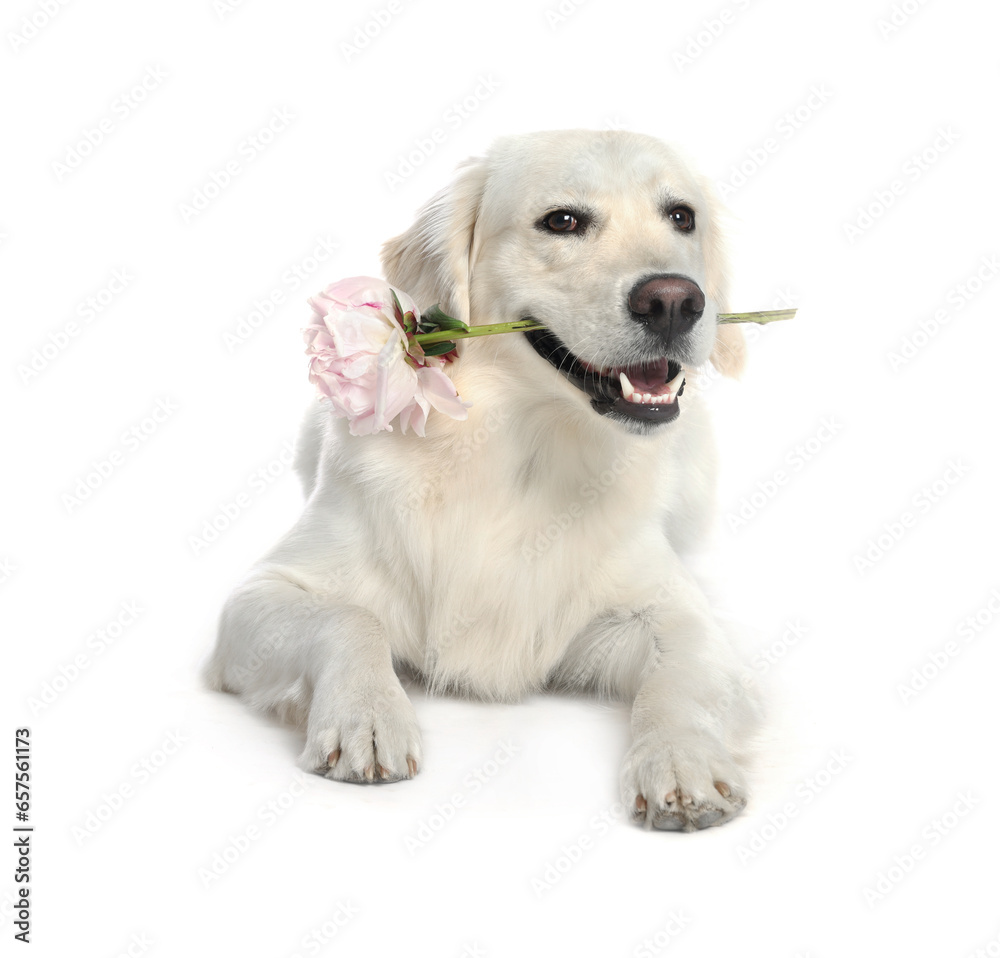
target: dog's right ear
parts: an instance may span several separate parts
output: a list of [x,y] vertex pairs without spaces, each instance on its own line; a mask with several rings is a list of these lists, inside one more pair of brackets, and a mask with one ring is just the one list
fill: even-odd
[[412,227],[382,245],[381,258],[384,275],[388,282],[409,294],[422,310],[438,302],[446,313],[470,323],[469,291],[475,229],[486,181],[486,161],[482,158],[472,158],[461,164],[452,183],[437,194],[420,209]]
[[[729,266],[726,248],[725,225],[729,215],[712,181],[707,176],[698,176],[708,208],[709,217],[705,229],[704,249],[707,269],[706,280],[706,293],[714,302],[719,313],[729,311]],[[724,324],[717,327],[716,337],[710,356],[710,362],[723,375],[738,379],[746,364],[747,349],[744,331],[738,325]]]

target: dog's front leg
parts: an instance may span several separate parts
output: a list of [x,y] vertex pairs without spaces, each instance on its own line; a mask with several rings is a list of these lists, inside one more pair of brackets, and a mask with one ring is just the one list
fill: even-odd
[[315,649],[314,686],[308,717],[305,748],[299,760],[300,767],[343,781],[394,781],[415,776],[420,758],[420,735],[414,710],[395,672],[389,646],[382,624],[370,612],[348,605],[333,611],[327,633],[321,636]]
[[622,799],[636,821],[657,829],[686,831],[722,824],[738,814],[747,804],[745,777],[732,753],[756,721],[756,701],[742,680],[740,667],[724,636],[700,598],[691,594],[693,586],[675,591],[670,602],[647,611],[646,620],[653,648],[637,684],[632,710],[633,743],[624,762],[621,779]]
[[281,712],[292,702],[296,714],[306,716],[306,744],[299,761],[300,767],[340,780],[360,782],[392,781],[413,777],[420,761],[420,733],[412,706],[394,670],[389,641],[382,623],[371,611],[337,601],[310,586],[308,577],[283,568],[265,568],[252,577],[229,598],[223,613],[217,647],[207,673],[213,686],[237,693],[256,706]]

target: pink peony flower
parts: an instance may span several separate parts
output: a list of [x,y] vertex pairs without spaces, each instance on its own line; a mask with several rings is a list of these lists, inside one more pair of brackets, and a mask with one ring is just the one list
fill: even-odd
[[309,358],[309,378],[330,401],[335,415],[348,419],[351,435],[365,435],[384,430],[392,431],[391,422],[398,417],[403,434],[410,428],[423,437],[427,415],[431,407],[455,419],[466,420],[468,404],[461,400],[439,357],[426,356],[413,336],[421,316],[411,298],[400,290],[394,290],[384,281],[368,277],[357,277],[336,282],[308,300],[314,311],[313,323],[304,330]]

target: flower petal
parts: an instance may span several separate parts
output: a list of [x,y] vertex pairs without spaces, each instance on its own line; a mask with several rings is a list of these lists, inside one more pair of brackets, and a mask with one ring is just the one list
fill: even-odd
[[420,385],[420,392],[435,409],[457,420],[466,420],[468,416],[467,410],[473,404],[464,402],[458,394],[455,385],[445,372],[437,367],[428,366],[421,369],[417,373]]

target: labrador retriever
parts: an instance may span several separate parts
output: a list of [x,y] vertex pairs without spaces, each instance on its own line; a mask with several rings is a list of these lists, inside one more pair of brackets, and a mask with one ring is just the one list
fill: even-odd
[[395,431],[356,437],[320,402],[305,424],[297,463],[308,497],[302,517],[227,600],[207,674],[210,684],[305,726],[301,767],[340,781],[393,782],[415,776],[423,760],[418,719],[399,679],[402,669],[421,678],[430,690],[512,702],[539,688],[585,690],[631,703],[633,741],[621,768],[621,796],[637,822],[664,830],[691,830],[727,822],[747,804],[745,770],[738,757],[757,721],[758,704],[742,681],[742,665],[681,558],[705,533],[714,509],[714,448],[694,373],[701,367],[736,376],[746,352],[740,329],[716,323],[726,304],[726,266],[717,203],[710,185],[672,148],[648,136],[622,132],[556,131],[505,137],[459,172],[382,251],[385,276],[423,307],[439,302],[445,311],[474,325],[536,319],[545,329],[462,341],[449,371],[462,397],[473,404],[466,422],[431,413],[424,438]]

